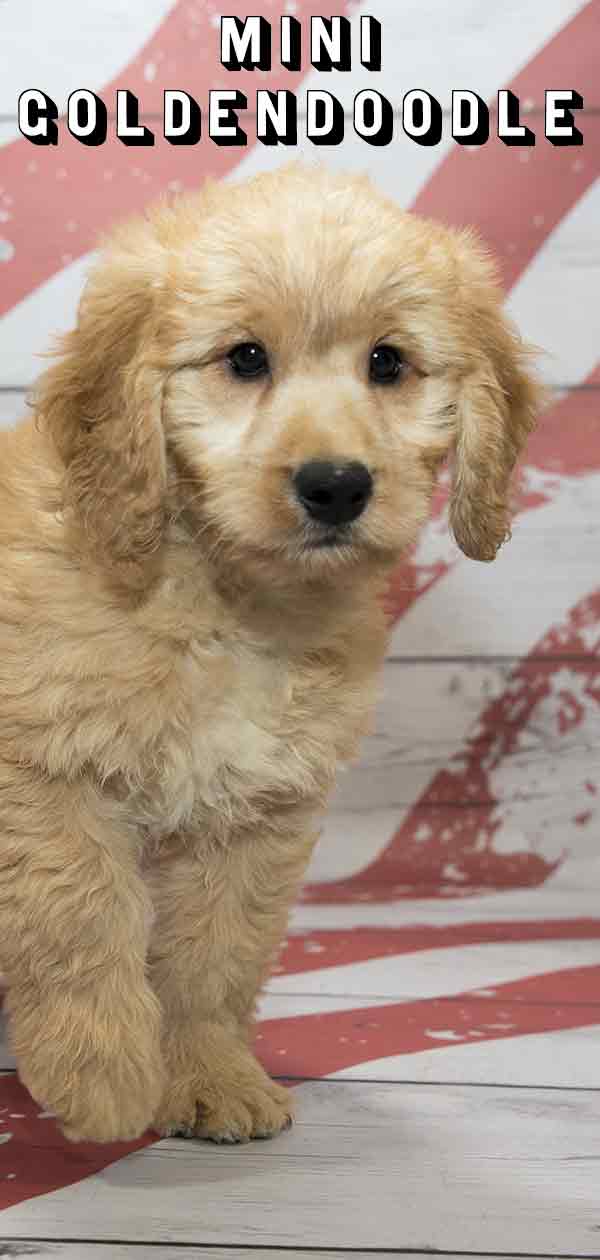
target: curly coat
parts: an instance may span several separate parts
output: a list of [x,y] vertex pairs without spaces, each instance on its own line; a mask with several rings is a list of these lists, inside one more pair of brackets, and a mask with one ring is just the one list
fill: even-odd
[[[34,415],[0,438],[0,967],[5,977],[11,1037],[22,1079],[37,1101],[53,1109],[69,1138],[103,1141],[134,1138],[148,1127],[233,1141],[276,1133],[291,1121],[290,1093],[268,1079],[249,1048],[254,1008],[310,855],[337,765],[353,755],[372,709],[387,636],[379,597],[391,570],[426,518],[438,471],[449,452],[455,463],[449,522],[465,554],[490,561],[509,532],[509,480],[539,403],[526,349],[504,316],[491,264],[474,238],[402,212],[363,181],[294,167],[238,185],[211,185],[116,231],[84,289],[77,323],[36,390]],[[291,485],[295,469],[313,459],[360,461],[373,474],[373,499],[339,545],[321,546]],[[251,340],[267,349],[271,371],[255,380],[239,380],[231,370],[230,348]],[[382,341],[402,348],[402,373],[390,386],[368,379],[369,353]]]

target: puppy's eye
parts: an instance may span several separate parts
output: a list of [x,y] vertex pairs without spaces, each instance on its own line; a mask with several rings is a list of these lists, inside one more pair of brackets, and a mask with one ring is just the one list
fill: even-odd
[[402,372],[405,365],[402,354],[395,346],[387,344],[380,344],[375,347],[370,355],[369,375],[372,382],[380,384],[389,384],[398,379]]
[[246,342],[236,346],[227,354],[227,360],[236,375],[243,378],[252,378],[264,375],[269,372],[269,362],[265,350],[257,343]]

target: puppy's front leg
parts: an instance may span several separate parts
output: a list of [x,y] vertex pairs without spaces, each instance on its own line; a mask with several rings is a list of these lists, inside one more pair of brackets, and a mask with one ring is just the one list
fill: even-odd
[[135,863],[135,838],[120,822],[117,806],[86,780],[70,782],[43,777],[21,765],[0,765],[0,970],[6,978],[9,1030],[21,1079],[37,1102],[54,1111],[67,1138],[102,1142],[133,1139],[149,1127],[164,1087],[160,1043],[160,1008],[144,974],[152,905]]
[[164,1054],[169,1081],[154,1127],[163,1134],[183,1133],[223,1142],[246,1141],[253,1137],[271,1137],[291,1123],[291,1097],[289,1091],[271,1081],[252,1053],[249,1042],[256,997],[286,928],[287,914],[314,845],[315,837],[288,830],[283,836],[270,827],[269,835],[233,837],[228,848],[210,846],[191,836],[178,838],[178,852],[157,863],[151,878],[156,916],[150,952],[151,978],[163,1010]]

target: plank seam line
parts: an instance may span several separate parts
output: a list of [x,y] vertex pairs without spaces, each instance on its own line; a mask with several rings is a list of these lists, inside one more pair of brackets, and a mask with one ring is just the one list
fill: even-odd
[[424,1088],[435,1087],[469,1089],[484,1089],[515,1090],[535,1092],[552,1092],[600,1094],[600,1087],[513,1083],[489,1081],[428,1080],[407,1078],[395,1079],[391,1078],[347,1077],[337,1073],[334,1079],[328,1076],[322,1077],[288,1075],[274,1076],[273,1079],[284,1082],[324,1084],[330,1086],[339,1084],[350,1085],[356,1084],[365,1085],[403,1086]]
[[349,1255],[423,1256],[456,1257],[492,1260],[600,1260],[600,1253],[567,1253],[563,1252],[487,1251],[442,1250],[424,1245],[417,1248],[357,1247],[344,1247],[336,1245],[297,1245],[281,1243],[236,1243],[171,1241],[161,1239],[136,1242],[126,1238],[112,1238],[105,1240],[83,1237],[65,1238],[41,1236],[16,1235],[5,1238],[0,1237],[0,1246],[13,1246],[21,1244],[78,1245],[83,1244],[101,1247],[129,1246],[150,1249],[167,1247],[172,1250],[222,1251],[265,1252],[296,1254],[326,1255],[330,1253],[342,1256]]
[[[298,1076],[291,1074],[273,1074],[272,1079],[276,1081],[332,1086],[341,1085],[375,1085],[429,1088],[434,1087],[465,1089],[484,1089],[515,1090],[537,1092],[556,1092],[567,1093],[600,1094],[600,1087],[539,1084],[526,1084],[491,1081],[429,1080],[406,1078],[395,1079],[391,1078],[345,1077],[337,1074],[335,1079],[328,1076]],[[0,1069],[0,1077],[16,1077],[16,1069]]]
[[[592,1001],[588,1002],[556,999],[545,1000],[524,998],[510,998],[506,1000],[500,995],[495,994],[490,997],[483,997],[468,991],[458,994],[439,994],[432,997],[427,997],[402,994],[384,994],[307,991],[284,991],[266,989],[266,996],[270,998],[284,998],[289,999],[302,998],[310,999],[321,998],[334,1000],[343,998],[360,1003],[372,1000],[388,1004],[422,1001],[452,1003],[481,1003],[484,1010],[490,1002],[499,1003],[503,1006],[513,1006],[520,1007],[525,1006],[579,1009],[600,1009],[600,1002]],[[463,947],[477,949],[489,942],[479,942],[475,946],[467,945]],[[507,945],[514,943],[523,946],[523,942],[504,942],[490,942],[488,943]],[[343,966],[363,965],[360,963],[340,963],[332,965]],[[388,959],[392,957],[400,958],[410,956],[398,954],[384,956]],[[536,941],[524,943],[525,945],[543,943]],[[363,962],[380,961],[380,959],[368,959]],[[595,964],[581,964],[590,967],[595,968]],[[360,1009],[369,1010],[368,1006]],[[560,944],[565,943],[561,937]],[[442,949],[449,948],[443,945]],[[578,941],[582,938],[574,938]],[[455,948],[463,948],[462,945]]]

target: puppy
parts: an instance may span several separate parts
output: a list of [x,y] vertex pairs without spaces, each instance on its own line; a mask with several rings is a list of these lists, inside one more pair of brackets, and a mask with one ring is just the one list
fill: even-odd
[[505,319],[489,260],[471,237],[402,212],[364,181],[294,167],[238,185],[212,185],[117,231],[87,283],[75,328],[36,391],[34,416],[0,438],[0,968],[6,980],[9,1027],[21,1077],[35,1099],[55,1112],[68,1138],[107,1141],[135,1138],[148,1127],[231,1142],[273,1135],[291,1123],[290,1093],[269,1079],[250,1049],[254,1007],[313,847],[338,761],[352,757],[371,710],[386,637],[380,597],[391,570],[426,518],[438,470],[450,451],[455,463],[449,522],[464,553],[489,562],[507,535],[509,477],[535,416],[537,397],[524,346]]

